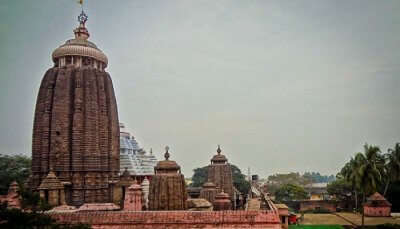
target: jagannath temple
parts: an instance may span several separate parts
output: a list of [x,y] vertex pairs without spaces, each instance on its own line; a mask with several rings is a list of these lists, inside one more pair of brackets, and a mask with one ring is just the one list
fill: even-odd
[[105,70],[108,64],[107,56],[92,42],[88,40],[89,33],[86,27],[87,15],[83,12],[78,16],[79,26],[73,31],[76,37],[68,40],[52,52],[52,59],[54,66],[47,71],[42,79],[36,104],[33,128],[32,151],[32,176],[29,185],[35,190],[40,190],[43,197],[51,200],[53,204],[60,204],[65,203],[77,206],[87,203],[102,203],[111,201],[113,185],[117,182],[120,169],[119,154],[119,127],[117,105],[112,82],[110,75]]
[[[201,187],[199,198],[189,198],[184,176],[181,172],[181,166],[175,161],[170,159],[171,155],[169,147],[165,148],[164,160],[158,161],[152,153],[146,153],[138,144],[134,137],[126,130],[124,125],[119,123],[117,105],[111,78],[106,71],[108,60],[105,54],[92,42],[88,40],[89,33],[86,27],[88,17],[83,10],[78,18],[79,25],[74,31],[75,37],[68,40],[53,51],[52,60],[55,65],[46,72],[41,83],[37,100],[33,126],[32,151],[32,174],[28,182],[29,189],[37,193],[53,207],[47,214],[61,224],[81,223],[90,224],[92,228],[251,228],[264,228],[279,229],[287,226],[287,209],[278,209],[268,197],[262,194],[248,201],[240,210],[235,208],[235,192],[230,164],[219,146],[208,167],[208,181]],[[12,202],[14,207],[19,207],[18,188],[14,183],[7,196],[1,196],[0,201]]]
[[154,167],[157,165],[158,161],[151,148],[149,153],[140,147],[134,136],[129,132],[123,123],[120,123],[120,172],[122,173],[126,170],[133,176],[137,179],[141,181],[145,178],[150,179],[150,177],[154,175]]

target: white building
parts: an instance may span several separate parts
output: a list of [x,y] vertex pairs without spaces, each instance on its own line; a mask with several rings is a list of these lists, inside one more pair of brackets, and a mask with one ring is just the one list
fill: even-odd
[[124,124],[120,122],[120,172],[122,173],[126,168],[130,173],[131,175],[138,176],[149,176],[154,175],[154,168],[158,162],[156,158],[150,149],[150,153],[148,153],[140,147],[138,143],[135,139],[126,129]]

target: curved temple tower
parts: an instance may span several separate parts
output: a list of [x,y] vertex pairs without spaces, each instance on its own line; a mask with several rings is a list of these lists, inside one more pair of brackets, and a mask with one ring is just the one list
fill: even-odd
[[155,168],[155,174],[151,180],[150,184],[149,193],[148,200],[149,198],[149,210],[187,210],[187,205],[186,201],[187,199],[187,195],[186,186],[183,174],[181,174],[179,165],[175,161],[169,160],[169,156],[168,147],[166,147],[165,160],[159,162]]
[[[66,43],[55,49],[52,55],[54,66],[46,72],[40,86],[35,113],[33,129],[32,156],[32,175],[30,179],[30,186],[36,190],[49,173],[53,172],[64,187],[64,194],[57,197],[64,198],[67,204],[78,206],[84,203],[99,202],[111,202],[112,187],[118,178],[119,166],[119,127],[117,107],[112,81],[109,74],[105,71],[108,61],[104,53],[93,43],[88,41],[89,33],[85,26],[87,15],[82,11],[78,18],[79,26],[74,30],[75,38],[66,41]],[[63,199],[57,202],[64,203]],[[47,193],[43,192],[46,198]]]
[[220,153],[222,152],[220,147],[218,144],[217,153],[217,154],[213,156],[211,160],[211,164],[208,167],[208,181],[212,182],[216,187],[218,191],[218,193],[222,191],[226,193],[233,202],[234,200],[234,195],[233,184],[232,171],[227,158],[222,154]]

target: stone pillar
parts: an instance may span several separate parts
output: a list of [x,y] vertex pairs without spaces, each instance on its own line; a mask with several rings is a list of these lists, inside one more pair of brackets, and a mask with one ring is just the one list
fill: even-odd
[[141,211],[142,209],[142,190],[141,186],[137,184],[136,179],[133,185],[132,183],[131,187],[130,185],[125,195],[123,210],[126,211]]

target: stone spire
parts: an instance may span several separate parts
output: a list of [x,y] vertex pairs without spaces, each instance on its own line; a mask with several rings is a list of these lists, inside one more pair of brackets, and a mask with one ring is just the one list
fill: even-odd
[[216,190],[219,192],[223,190],[224,190],[229,197],[232,202],[234,202],[234,194],[233,183],[232,172],[230,164],[227,164],[228,160],[225,155],[222,154],[222,151],[220,145],[218,145],[217,152],[217,154],[213,156],[211,160],[211,164],[208,167],[208,181],[212,182],[216,186]]
[[83,11],[78,17],[79,25],[74,31],[75,37],[68,40],[53,51],[52,56],[54,64],[45,74],[42,80],[37,98],[33,128],[32,149],[32,178],[30,183],[33,189],[44,188],[47,180],[55,176],[64,186],[67,204],[77,206],[87,203],[94,203],[111,202],[113,185],[118,181],[119,163],[119,128],[117,106],[111,77],[105,70],[108,63],[107,57],[96,45],[88,40],[89,34],[86,28],[87,16]]
[[186,199],[187,201],[187,195],[186,186],[183,174],[181,174],[179,165],[175,161],[169,160],[170,155],[169,151],[169,147],[166,147],[165,157],[165,161],[160,161],[155,168],[155,174],[151,180],[150,184],[149,199],[149,210],[185,210],[187,207]]

